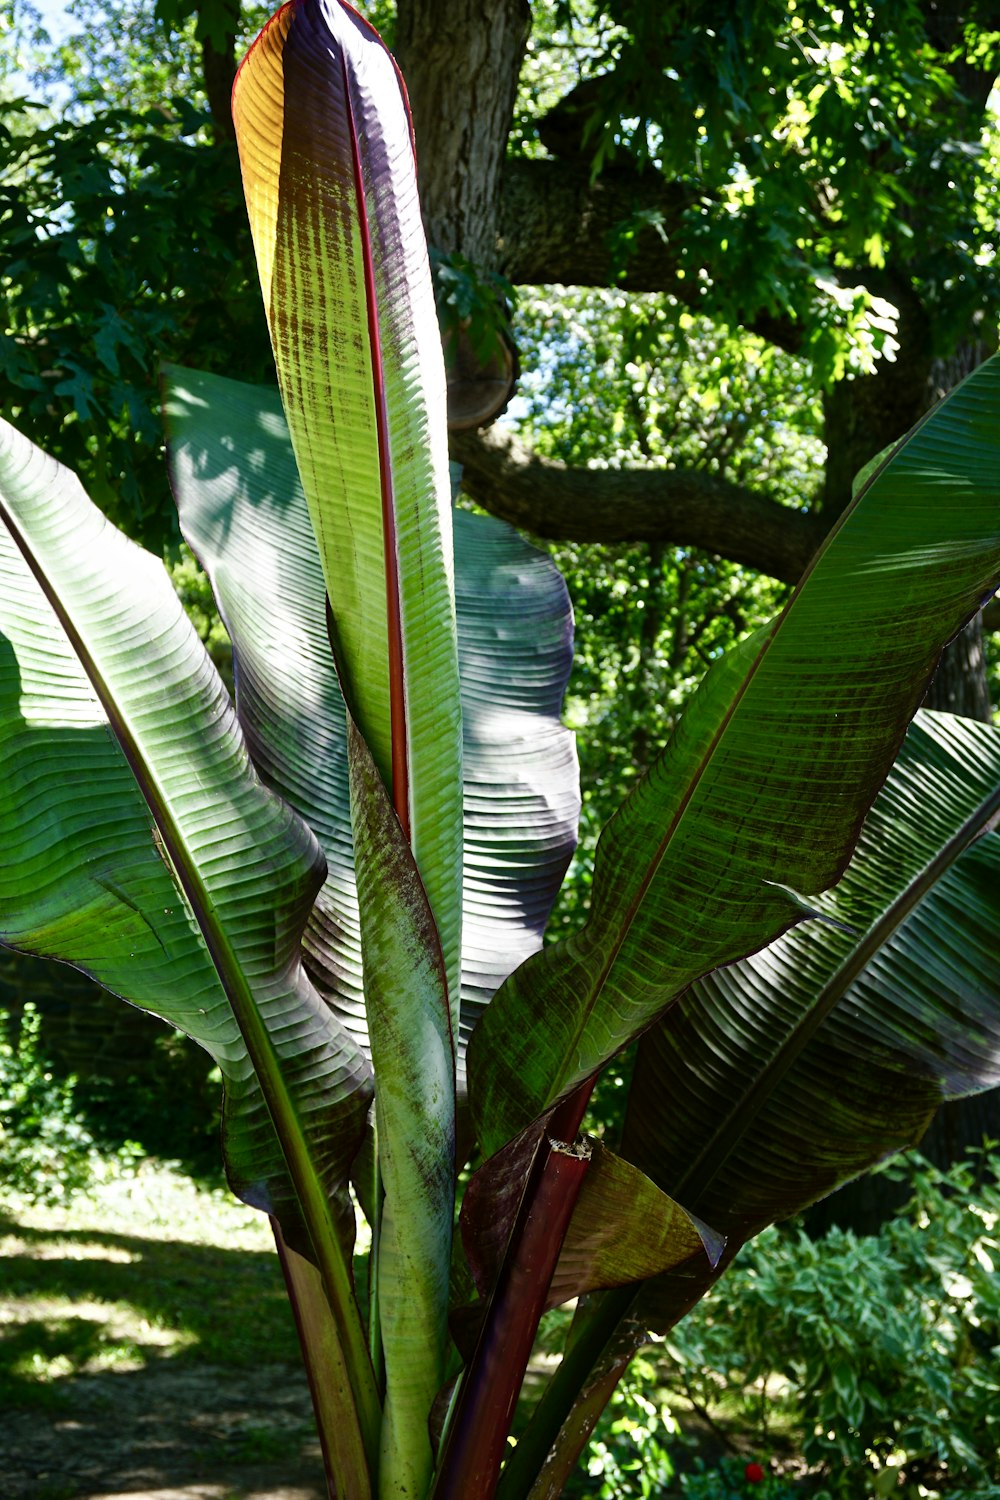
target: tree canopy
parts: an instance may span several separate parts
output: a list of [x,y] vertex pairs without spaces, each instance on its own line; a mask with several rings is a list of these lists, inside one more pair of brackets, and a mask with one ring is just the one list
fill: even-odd
[[[638,0],[504,0],[488,8],[467,0],[379,0],[365,8],[397,50],[413,104],[423,200],[446,326],[471,332],[480,375],[496,377],[489,340],[509,336],[521,349],[521,395],[502,427],[454,434],[454,449],[474,501],[542,537],[698,552],[792,583],[848,498],[857,470],[899,436],[996,341],[998,287],[992,258],[999,189],[990,94],[1000,65],[1000,5],[903,0],[849,6],[821,0],[747,0],[736,6]],[[162,357],[252,379],[270,378],[270,355],[252,271],[228,111],[228,77],[264,12],[231,0],[73,0],[69,41],[48,47],[29,3],[20,0],[6,34],[0,252],[5,308],[0,404],[64,460],[84,470],[92,492],[131,530],[169,542],[173,525],[159,456],[158,365]],[[521,296],[509,335],[497,299],[508,285]]]

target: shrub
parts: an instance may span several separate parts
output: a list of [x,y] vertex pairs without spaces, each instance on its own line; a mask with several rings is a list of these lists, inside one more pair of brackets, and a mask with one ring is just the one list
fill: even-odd
[[987,1157],[980,1184],[972,1160],[943,1173],[916,1159],[908,1168],[912,1196],[906,1212],[868,1239],[838,1229],[813,1242],[801,1230],[771,1229],[746,1249],[718,1287],[671,1335],[669,1348],[675,1362],[664,1374],[669,1391],[718,1411],[753,1434],[762,1452],[772,1445],[774,1428],[793,1429],[795,1444],[823,1484],[817,1495],[851,1497],[927,1492],[986,1494],[982,1487],[1000,1481],[1000,1285],[996,1276],[1000,1198],[999,1166]]
[[36,1203],[53,1203],[91,1185],[97,1157],[92,1137],[81,1120],[73,1096],[74,1078],[55,1078],[42,1051],[39,1036],[41,1019],[36,1007],[28,1001],[16,1028],[7,1012],[0,1012],[0,1159],[4,1192],[14,1192]]
[[681,1491],[685,1500],[793,1500],[796,1492],[781,1479],[769,1474],[760,1463],[733,1457],[725,1458],[716,1466],[708,1466],[696,1459],[693,1471],[681,1477]]

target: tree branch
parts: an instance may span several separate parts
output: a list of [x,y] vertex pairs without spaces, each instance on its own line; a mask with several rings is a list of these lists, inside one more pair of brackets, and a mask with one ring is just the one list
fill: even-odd
[[[698,196],[692,188],[663,180],[656,172],[619,169],[592,180],[587,163],[510,157],[505,164],[500,187],[499,220],[500,269],[513,284],[557,284],[580,286],[617,286],[632,292],[667,291],[691,307],[704,311],[699,282],[690,276],[677,280],[678,259],[673,246],[681,243],[680,226],[685,210]],[[802,329],[794,320],[747,307],[744,327],[789,352],[798,352],[802,343]],[[660,227],[648,222],[638,225],[625,253],[618,257],[614,247],[624,225],[652,212],[660,216]]]
[[797,581],[827,529],[820,517],[785,506],[766,496],[698,471],[650,469],[579,469],[535,455],[509,431],[492,430],[451,435],[452,457],[464,466],[463,488],[479,505],[498,517],[547,539],[612,543],[650,541],[697,547],[791,584]]

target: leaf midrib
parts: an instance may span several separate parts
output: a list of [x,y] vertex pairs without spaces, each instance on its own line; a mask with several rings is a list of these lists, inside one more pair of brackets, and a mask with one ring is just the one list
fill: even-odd
[[411,838],[409,740],[405,693],[405,665],[400,574],[388,410],[382,356],[380,322],[371,233],[346,51],[342,48],[340,59],[361,245],[378,456],[384,562],[390,722],[391,791],[393,806],[408,842]]
[[[568,1064],[579,1051],[579,1045],[587,1031],[592,1014],[636,920],[649,889],[657,875],[671,843],[716,754],[719,744],[741,704],[794,600],[794,595],[776,619],[770,635],[759,651],[710,740],[671,820],[660,841],[633,900],[628,904],[618,935],[614,940],[588,994],[587,1002],[561,1056],[558,1084],[550,1092],[545,1108],[561,1095]],[[790,917],[789,926],[803,917],[801,913]],[[587,936],[585,928],[578,942]],[[624,806],[616,817],[625,812]]]

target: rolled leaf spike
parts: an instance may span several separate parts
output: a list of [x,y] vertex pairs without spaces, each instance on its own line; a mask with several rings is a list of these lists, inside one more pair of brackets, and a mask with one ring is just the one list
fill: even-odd
[[410,122],[399,74],[376,33],[351,9],[332,0],[297,0],[277,13],[250,50],[236,79],[233,106],[247,202],[282,398],[323,568],[343,687],[412,846],[441,937],[456,1032],[458,1019],[461,888],[461,726],[454,606],[444,369],[417,195]]
[[375,1107],[381,1179],[385,1195],[379,1230],[378,1278],[385,1289],[380,1312],[387,1381],[380,1464],[380,1493],[387,1496],[425,1494],[434,1464],[427,1416],[444,1381],[455,1171],[455,1058],[442,956],[423,887],[364,738],[348,723],[348,741],[366,995],[377,1084]]

